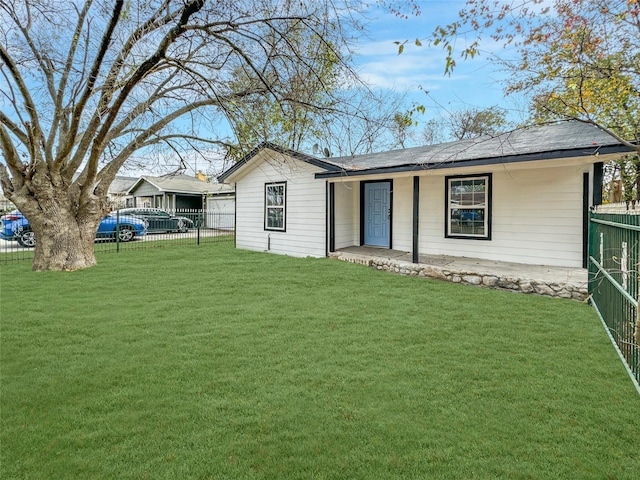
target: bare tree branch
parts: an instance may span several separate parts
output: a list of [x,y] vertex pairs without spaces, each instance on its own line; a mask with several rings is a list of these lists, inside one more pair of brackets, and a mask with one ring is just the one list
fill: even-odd
[[88,100],[91,95],[109,45],[115,28],[118,22],[122,9],[124,0],[116,0],[111,18],[101,40],[99,49],[89,73],[87,82],[78,102],[73,111],[68,138],[64,139],[64,143],[58,154],[58,158],[56,162],[59,165],[62,159],[66,158],[70,152],[75,140],[75,133],[77,132],[83,110]]

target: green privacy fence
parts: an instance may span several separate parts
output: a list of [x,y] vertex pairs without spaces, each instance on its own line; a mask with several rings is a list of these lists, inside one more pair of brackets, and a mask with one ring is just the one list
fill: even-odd
[[636,381],[636,388],[640,380],[640,350],[634,336],[637,319],[638,299],[638,277],[640,273],[640,215],[609,213],[591,213],[589,225],[589,292],[593,306],[595,307],[620,355],[624,360],[632,376]]

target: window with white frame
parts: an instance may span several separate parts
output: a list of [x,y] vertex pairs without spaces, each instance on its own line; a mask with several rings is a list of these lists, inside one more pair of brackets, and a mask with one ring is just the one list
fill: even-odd
[[491,174],[461,177],[446,177],[446,228],[446,236],[456,238],[490,239]]
[[275,183],[265,184],[265,230],[286,231],[286,182],[281,182],[279,183]]

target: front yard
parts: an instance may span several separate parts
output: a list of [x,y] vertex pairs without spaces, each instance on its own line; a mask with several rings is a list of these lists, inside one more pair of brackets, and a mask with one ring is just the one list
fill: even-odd
[[640,472],[640,400],[594,311],[586,304],[380,273],[367,267],[323,259],[300,259],[236,250],[224,243],[98,255],[98,267],[74,273],[33,273],[27,261],[0,266],[1,370],[1,479],[107,479],[303,479],[600,478],[632,479]]

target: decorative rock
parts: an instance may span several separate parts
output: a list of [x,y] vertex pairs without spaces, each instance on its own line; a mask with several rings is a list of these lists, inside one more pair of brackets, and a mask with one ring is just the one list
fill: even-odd
[[572,299],[580,301],[584,301],[587,297],[587,294],[581,291],[575,291],[575,289],[572,293]]
[[427,277],[455,283],[461,283],[499,289],[513,290],[529,294],[536,294],[554,297],[583,301],[589,296],[586,286],[569,283],[556,282],[539,282],[523,278],[518,278],[511,275],[501,277],[495,274],[485,274],[481,272],[463,270],[455,271],[434,265],[414,264],[410,262],[391,259],[373,258],[357,255],[341,254],[333,258],[343,261],[365,265],[378,270],[412,276]]
[[556,292],[556,296],[562,298],[570,298],[572,297],[571,292],[570,292],[565,288],[562,289]]
[[491,287],[495,287],[497,286],[499,282],[499,278],[495,276],[484,276],[482,279],[482,284],[485,286]]
[[462,278],[463,282],[468,284],[475,285],[479,285],[482,283],[482,279],[480,276],[476,275],[463,275]]
[[545,284],[535,285],[535,292],[541,295],[550,296],[555,296],[555,291],[547,285]]
[[498,283],[498,287],[511,290],[518,290],[518,284],[517,280],[510,277],[506,277],[504,278],[500,278],[499,282]]
[[427,276],[438,279],[443,280],[447,280],[448,278],[445,274],[442,269],[436,267],[428,266],[421,271]]
[[535,290],[532,284],[527,280],[524,280],[519,282],[520,290],[524,293],[533,293],[536,291]]

